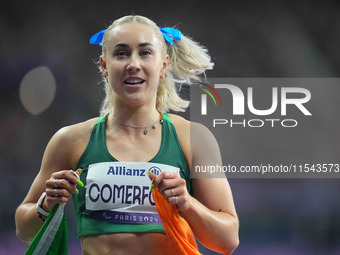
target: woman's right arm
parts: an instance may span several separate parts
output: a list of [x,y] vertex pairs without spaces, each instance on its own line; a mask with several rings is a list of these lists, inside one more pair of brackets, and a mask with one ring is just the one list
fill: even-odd
[[[47,146],[44,153],[40,170],[31,186],[29,191],[26,197],[18,208],[15,215],[16,229],[16,233],[17,237],[27,244],[31,242],[43,224],[43,222],[38,216],[36,209],[36,205],[43,192],[46,192],[46,196],[42,205],[43,210],[49,212],[58,203],[66,203],[72,194],[76,192],[76,188],[75,185],[78,178],[69,171],[60,169],[74,169],[76,162],[76,158],[79,158],[77,150],[74,150],[81,140],[79,138],[80,134],[76,132],[79,128],[74,126],[63,128],[52,137]],[[58,179],[57,183],[58,187],[58,197],[54,197],[54,183],[56,179]],[[69,179],[71,183],[67,181]]]

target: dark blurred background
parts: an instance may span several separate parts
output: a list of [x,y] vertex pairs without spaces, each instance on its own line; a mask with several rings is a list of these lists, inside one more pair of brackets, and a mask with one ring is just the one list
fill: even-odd
[[[86,120],[98,115],[100,104],[104,94],[95,62],[100,54],[100,47],[88,44],[89,38],[98,31],[107,27],[114,20],[122,16],[134,13],[152,18],[160,26],[178,26],[183,33],[190,36],[208,48],[215,63],[215,69],[206,74],[211,77],[340,77],[340,1],[198,1],[148,1],[137,1],[1,1],[0,6],[0,159],[0,197],[3,208],[0,212],[0,254],[23,254],[26,248],[15,236],[14,214],[17,206],[21,203],[40,167],[40,162],[46,145],[53,134],[62,127]],[[229,179],[240,220],[240,247],[233,253],[237,255],[322,254],[332,255],[340,254],[340,218],[339,179]],[[79,242],[76,236],[72,207],[70,202],[66,211],[70,229],[70,243],[69,254],[81,254]],[[207,250],[202,247],[202,254],[215,254]],[[33,101],[36,97],[41,98],[41,102]]]

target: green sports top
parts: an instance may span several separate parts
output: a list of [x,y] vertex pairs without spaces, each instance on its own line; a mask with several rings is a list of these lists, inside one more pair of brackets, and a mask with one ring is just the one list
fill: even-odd
[[[77,229],[78,237],[89,235],[93,235],[122,232],[156,232],[165,233],[160,221],[156,223],[158,214],[155,206],[153,202],[152,194],[149,189],[151,183],[148,177],[143,177],[148,169],[152,171],[163,166],[179,169],[180,176],[186,180],[188,192],[191,193],[191,181],[187,163],[179,142],[175,128],[168,114],[162,113],[163,120],[162,127],[162,139],[160,148],[157,154],[148,162],[135,162],[127,163],[135,169],[123,166],[124,162],[117,161],[109,152],[106,143],[106,135],[105,131],[106,121],[106,116],[99,117],[92,130],[90,140],[84,152],[78,162],[76,169],[84,169],[79,177],[85,186],[84,188],[78,187],[79,191],[79,195],[73,194],[73,200],[77,224]],[[121,215],[111,214],[113,209],[121,206],[128,206],[133,211],[126,214],[123,207]],[[102,179],[106,183],[103,185],[98,185],[94,179],[101,174],[103,174]],[[147,186],[138,185],[138,178],[148,178]],[[142,207],[145,201],[149,201],[149,206],[145,211]],[[151,208],[156,214],[142,214]],[[130,185],[126,184],[119,186],[118,182],[122,183],[126,180]],[[153,164],[152,170],[143,166],[145,165],[149,166]],[[153,215],[156,217],[143,217],[146,215]],[[145,182],[147,179],[140,179]]]

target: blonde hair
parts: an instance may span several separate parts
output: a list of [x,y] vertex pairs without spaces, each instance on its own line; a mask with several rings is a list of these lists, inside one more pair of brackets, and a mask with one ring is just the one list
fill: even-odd
[[[212,69],[214,64],[211,61],[211,59],[207,52],[207,49],[203,47],[196,42],[182,34],[181,40],[175,40],[173,45],[167,45],[159,28],[153,21],[145,17],[136,15],[128,15],[130,16],[125,16],[115,21],[107,28],[102,40],[102,56],[105,61],[106,54],[106,47],[112,33],[110,31],[123,24],[128,23],[135,22],[148,25],[154,29],[155,34],[159,40],[162,46],[162,52],[164,56],[167,54],[169,55],[169,69],[166,78],[160,80],[157,92],[156,107],[159,112],[177,111],[184,111],[189,105],[189,101],[180,98],[176,89],[176,85],[188,84],[189,86],[194,81],[201,81],[200,75],[205,73],[205,70]],[[113,110],[113,91],[111,86],[106,79],[106,78],[102,73],[102,79],[105,85],[105,97],[100,110],[100,114],[103,115]]]

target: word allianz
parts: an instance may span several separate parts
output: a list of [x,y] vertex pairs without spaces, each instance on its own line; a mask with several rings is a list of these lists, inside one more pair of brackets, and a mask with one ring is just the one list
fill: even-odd
[[118,175],[135,176],[146,176],[146,170],[144,169],[133,169],[127,168],[124,166],[115,166],[117,167],[110,166],[108,170],[107,175]]

